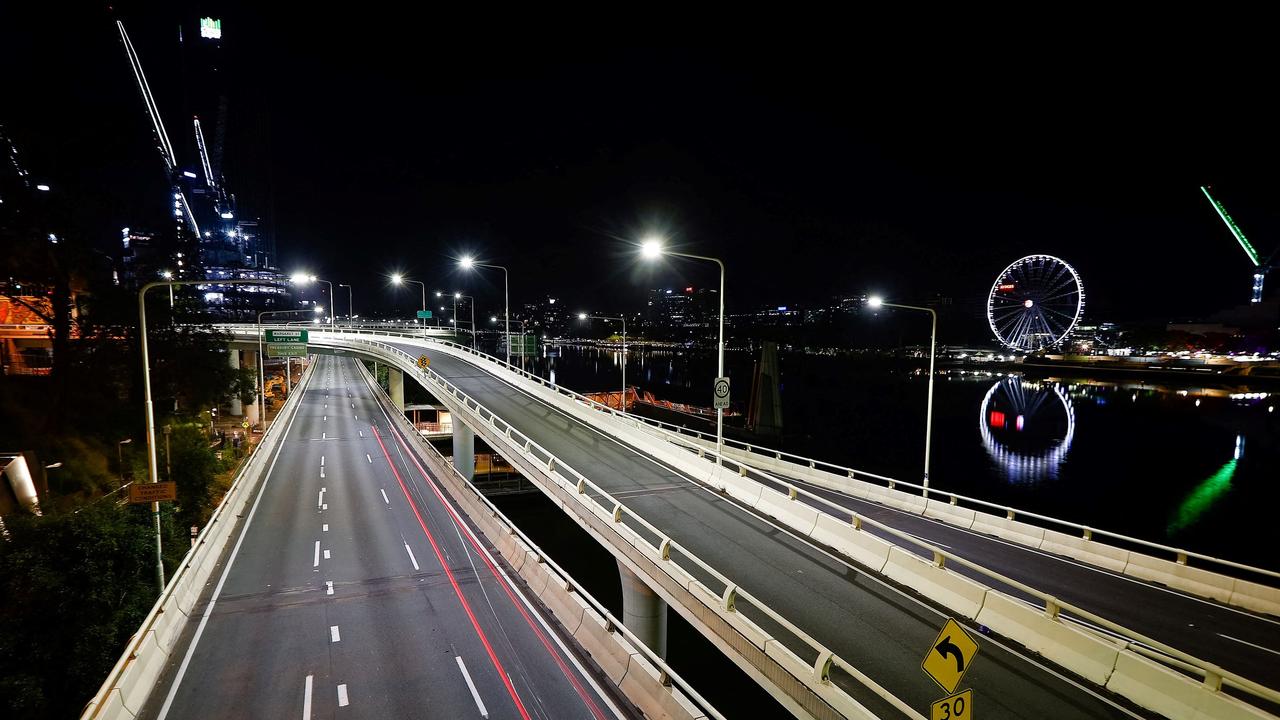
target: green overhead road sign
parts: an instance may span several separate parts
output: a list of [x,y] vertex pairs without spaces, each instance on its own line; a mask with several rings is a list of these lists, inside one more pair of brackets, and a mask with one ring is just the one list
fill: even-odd
[[421,310],[417,312],[417,317],[421,319],[433,319],[432,311],[428,310]]
[[308,345],[304,342],[268,342],[266,348],[268,357],[276,358],[281,357],[304,357],[308,355]]
[[273,342],[282,343],[307,343],[309,339],[309,331],[306,329],[298,329],[276,330],[270,329],[266,330],[265,340],[269,343]]

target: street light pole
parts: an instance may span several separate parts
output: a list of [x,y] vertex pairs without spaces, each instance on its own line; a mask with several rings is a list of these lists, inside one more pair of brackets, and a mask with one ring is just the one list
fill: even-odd
[[[717,377],[724,377],[724,330],[725,308],[725,265],[721,260],[716,258],[666,250],[661,241],[656,239],[649,239],[644,242],[642,246],[643,255],[647,258],[654,259],[664,254],[693,259],[708,261],[716,263],[720,270],[719,303],[718,358]],[[717,465],[722,465],[723,444],[723,408],[716,408],[717,428],[716,459]]]
[[476,262],[470,256],[461,258],[460,265],[465,269],[469,269],[473,267],[484,267],[503,270],[504,276],[504,330],[506,342],[506,362],[509,367],[510,363],[510,349],[511,344],[510,331],[509,281],[509,274],[507,268],[499,265]]
[[[421,310],[425,312],[427,310],[426,301],[425,283],[421,281],[412,280],[397,274],[392,276],[392,283],[399,284],[403,282],[415,283],[420,285],[422,294],[421,299],[422,305]],[[425,336],[426,322],[426,318],[421,318]]]
[[878,297],[873,297],[868,300],[868,304],[874,309],[883,306],[927,312],[931,315],[931,334],[927,399],[926,424],[926,434],[924,454],[923,490],[922,495],[928,497],[930,476],[932,412],[934,387],[937,313],[933,308],[899,304],[887,302]]
[[620,397],[620,406],[623,413],[626,414],[626,399],[627,385],[626,381],[627,345],[626,340],[627,336],[625,316],[620,317],[591,315],[584,313],[580,313],[578,318],[582,320],[593,319],[599,319],[609,321],[617,320],[621,322],[622,330],[622,353],[621,357],[622,371],[622,394]]
[[[158,482],[154,412],[150,380],[149,352],[146,325],[146,309],[145,300],[146,294],[152,287],[198,284],[216,284],[220,285],[243,284],[272,285],[272,281],[241,279],[230,279],[213,282],[206,280],[176,280],[158,281],[147,283],[139,290],[138,297],[140,342],[143,368],[145,417],[147,433],[148,480],[152,483]],[[165,578],[162,555],[159,503],[153,501],[152,506],[156,545],[156,572],[160,593],[164,590]]]
[[352,285],[344,284],[339,283],[338,287],[346,287],[349,292],[349,304],[348,323],[349,325],[353,324],[353,294]]

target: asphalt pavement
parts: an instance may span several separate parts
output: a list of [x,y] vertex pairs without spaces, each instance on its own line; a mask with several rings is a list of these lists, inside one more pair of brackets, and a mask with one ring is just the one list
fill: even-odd
[[512,580],[482,536],[454,512],[383,411],[353,360],[321,356],[233,551],[214,572],[213,606],[199,605],[173,663],[143,715],[150,718],[498,718],[593,719],[634,716],[635,711],[602,689],[596,675]]

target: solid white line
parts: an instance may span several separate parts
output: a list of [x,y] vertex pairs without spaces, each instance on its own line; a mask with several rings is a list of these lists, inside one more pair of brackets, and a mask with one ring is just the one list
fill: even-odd
[[326,581],[326,595],[334,595],[333,581]]
[[418,564],[410,546],[406,543],[404,546],[410,558],[412,563],[415,570],[420,570],[419,564]]
[[344,707],[349,704],[347,688],[347,684],[338,684],[337,689],[338,703],[339,707]]
[[331,559],[331,550],[326,548],[323,552],[323,556],[325,560]]
[[468,672],[463,660],[460,656],[454,656],[466,683],[470,691],[482,718],[487,719],[489,716],[486,708],[471,677]]
[[329,526],[327,523],[322,525],[322,531],[324,532],[328,532],[329,530]]
[[[278,444],[273,458],[237,541],[228,559],[223,572],[203,615],[175,677],[157,718],[163,720],[167,715],[196,648],[214,608],[217,600],[237,557],[249,527],[256,513],[284,444]],[[286,439],[297,417],[296,411],[283,432]]]
[[1227,635],[1220,633],[1214,633],[1223,638],[1230,640],[1276,655],[1280,655],[1280,651],[1275,650]]
[[366,456],[367,460],[371,465],[372,461],[371,457],[367,452]]
[[380,492],[381,492],[384,499],[384,502],[389,505],[389,500],[387,495],[385,491],[385,489],[380,488]]
[[305,679],[304,696],[302,716],[303,720],[310,720],[311,716],[311,705],[313,682],[313,675],[307,675]]
[[314,554],[313,567],[318,567],[320,556],[320,541],[316,540],[314,546]]
[[331,642],[334,643],[340,642],[341,638],[340,635],[339,626],[335,625],[330,627],[331,635]]

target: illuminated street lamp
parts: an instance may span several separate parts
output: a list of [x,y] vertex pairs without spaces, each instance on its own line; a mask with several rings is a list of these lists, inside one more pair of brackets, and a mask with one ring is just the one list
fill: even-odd
[[478,262],[469,256],[464,256],[459,261],[459,265],[465,270],[470,270],[474,267],[483,267],[503,270],[504,276],[504,329],[506,344],[506,363],[510,366],[510,351],[511,347],[510,328],[509,283],[509,275],[506,267],[492,264]]
[[339,283],[338,287],[346,287],[349,292],[349,302],[348,325],[352,324],[354,316],[353,305],[353,293],[352,286],[348,284],[343,284]]
[[[421,310],[426,312],[426,298],[425,283],[421,281],[412,280],[398,273],[391,275],[391,283],[398,285],[405,283],[415,283],[421,286],[422,300]],[[425,333],[426,319],[422,318],[423,329]]]
[[[664,255],[668,255],[708,261],[716,263],[720,271],[718,352],[717,378],[724,377],[725,373],[724,365],[725,267],[723,262],[716,258],[666,250],[664,241],[655,235],[643,239],[640,247],[642,256],[646,259],[655,260]],[[723,444],[723,408],[716,408],[716,461],[718,465],[722,464]]]
[[625,317],[621,316],[620,317],[592,315],[584,312],[578,314],[579,320],[599,319],[610,321],[616,320],[621,322],[622,330],[622,353],[621,357],[622,371],[622,393],[620,401],[620,406],[624,414],[626,411],[626,397],[627,389],[626,378],[627,350]]
[[[146,294],[152,287],[200,284],[210,284],[209,280],[165,280],[147,283],[140,288],[138,295],[139,319],[139,333],[143,368],[144,390],[144,402],[147,436],[148,480],[152,483],[158,482],[155,424],[150,379],[149,351],[146,324],[146,309],[145,300]],[[156,569],[159,591],[163,593],[165,582],[161,543],[159,502],[152,502],[152,510],[156,544]],[[215,281],[219,285],[273,285],[273,281],[250,279],[229,279]]]
[[328,320],[328,324],[332,327],[333,323],[333,316],[336,311],[336,304],[333,293],[333,283],[326,280],[320,279],[313,275],[302,273],[297,273],[291,276],[291,279],[295,284],[304,285],[310,282],[320,282],[328,285],[331,310]]
[[881,296],[872,296],[867,301],[868,308],[877,309],[884,307],[890,307],[927,312],[931,314],[931,336],[926,421],[926,432],[924,458],[923,489],[922,493],[924,497],[928,497],[930,463],[932,414],[933,396],[937,314],[932,308],[898,304],[884,301]]

